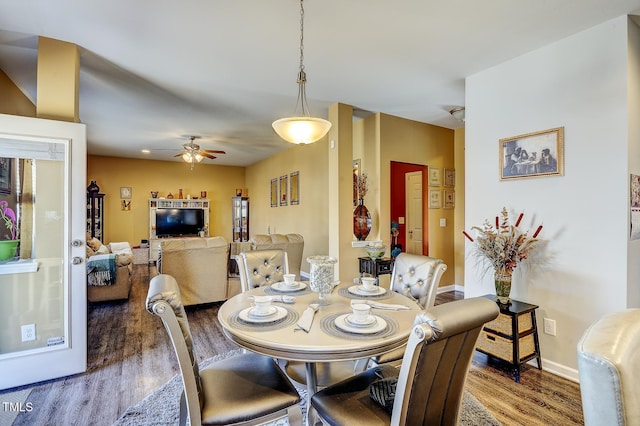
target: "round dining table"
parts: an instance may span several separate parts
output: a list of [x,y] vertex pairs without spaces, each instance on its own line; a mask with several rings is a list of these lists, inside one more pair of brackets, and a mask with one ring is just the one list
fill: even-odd
[[[308,282],[302,282],[298,291],[283,291],[281,286],[264,286],[237,295],[227,300],[219,309],[218,318],[226,336],[240,346],[253,352],[279,359],[306,362],[306,383],[310,398],[317,389],[316,363],[363,359],[389,352],[401,347],[407,342],[416,315],[422,311],[421,307],[416,301],[387,289],[380,288],[375,294],[358,294],[361,289],[353,284],[338,284],[326,298],[328,304],[319,307],[314,315],[312,325],[307,333],[296,325],[305,310],[318,299],[318,295],[308,288]],[[363,300],[375,305],[402,305],[405,309],[396,310],[372,308],[371,313],[377,319],[371,328],[358,329],[345,323],[346,316],[352,313],[351,300]],[[271,302],[278,311],[274,321],[262,320],[253,323],[247,313],[252,306],[254,296],[271,295],[277,300],[282,295],[295,297],[295,303]]]

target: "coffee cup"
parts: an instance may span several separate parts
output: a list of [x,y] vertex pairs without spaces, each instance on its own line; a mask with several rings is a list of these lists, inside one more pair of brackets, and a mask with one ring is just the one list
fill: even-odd
[[375,289],[376,279],[377,278],[369,277],[362,277],[361,279],[364,290],[368,291],[372,291]]
[[365,323],[369,320],[370,316],[370,312],[371,308],[368,304],[360,303],[355,303],[351,305],[353,313],[353,321],[356,323]]
[[269,296],[254,296],[253,300],[254,300],[256,314],[260,315],[264,315],[269,313],[270,308],[271,304],[271,297]]
[[296,285],[296,284],[295,280],[296,276],[295,274],[284,274],[283,277],[285,285],[285,286],[290,287],[292,287]]

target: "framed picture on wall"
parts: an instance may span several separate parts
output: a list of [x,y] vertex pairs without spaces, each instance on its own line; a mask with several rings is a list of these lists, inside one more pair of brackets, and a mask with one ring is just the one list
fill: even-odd
[[284,176],[280,176],[279,180],[280,186],[280,190],[279,205],[282,206],[287,206],[288,204],[288,175],[282,175]]
[[451,188],[455,186],[455,169],[451,168],[444,168],[444,181],[443,186],[447,187],[451,187]]
[[429,186],[440,186],[442,185],[441,174],[441,170],[442,169],[429,167],[428,170],[429,176],[429,180],[428,182]]
[[291,205],[297,205],[300,203],[299,188],[299,171],[290,173],[290,195]]
[[5,194],[11,194],[11,180],[12,162],[12,158],[1,157],[0,160],[0,193]]
[[429,208],[436,209],[437,209],[441,208],[442,204],[441,199],[441,190],[437,189],[429,189]]
[[278,180],[277,178],[273,178],[270,182],[270,206],[273,207],[277,207],[278,205]]
[[455,195],[454,190],[449,189],[445,189],[443,190],[444,196],[444,208],[447,209],[453,209],[455,206]]
[[512,137],[500,139],[499,148],[500,180],[506,180],[536,177],[557,176],[564,176],[564,128],[561,127]]

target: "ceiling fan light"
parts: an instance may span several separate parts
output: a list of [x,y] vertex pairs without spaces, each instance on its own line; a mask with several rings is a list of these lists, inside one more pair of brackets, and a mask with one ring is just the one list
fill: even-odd
[[276,133],[283,139],[288,142],[296,144],[309,144],[317,141],[327,134],[331,127],[331,123],[324,119],[312,117],[288,117],[273,121],[272,126]]
[[186,152],[182,154],[182,159],[186,162],[191,162],[191,154]]
[[195,154],[195,159],[197,162],[201,162],[203,158],[203,156],[198,153]]

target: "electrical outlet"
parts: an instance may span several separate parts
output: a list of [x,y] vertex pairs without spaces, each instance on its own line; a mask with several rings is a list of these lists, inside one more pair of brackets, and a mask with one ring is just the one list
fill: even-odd
[[556,335],[556,321],[552,319],[546,318],[544,318],[544,333],[547,334],[554,336]]
[[36,328],[35,324],[30,324],[26,325],[22,325],[21,328],[22,342],[32,341],[36,340]]

